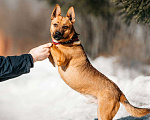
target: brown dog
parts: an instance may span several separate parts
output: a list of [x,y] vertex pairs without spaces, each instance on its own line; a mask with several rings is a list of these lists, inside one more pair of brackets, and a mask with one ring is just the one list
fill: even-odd
[[61,14],[61,10],[59,5],[56,5],[56,6],[53,11],[51,17],[51,28],[50,26],[51,35],[53,42],[52,46],[50,49],[51,55],[49,58],[53,65],[57,64],[60,75],[65,82],[73,89],[85,95],[90,95],[97,99],[98,101],[98,119],[107,120],[112,120],[113,118],[116,114],[120,106],[120,102],[124,105],[126,109],[131,115],[139,117],[143,116],[149,113],[150,113],[150,109],[142,108],[138,108],[131,105],[128,101],[125,96],[116,84],[110,80],[104,75],[98,71],[92,66],[87,57],[80,42],[73,26],[73,24],[75,21],[75,15],[74,8],[72,7],[68,10],[67,15],[66,17],[62,17]]

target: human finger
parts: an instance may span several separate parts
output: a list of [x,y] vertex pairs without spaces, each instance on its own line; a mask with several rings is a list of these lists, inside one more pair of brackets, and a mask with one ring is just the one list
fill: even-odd
[[41,46],[45,48],[50,48],[52,45],[52,43],[48,43]]

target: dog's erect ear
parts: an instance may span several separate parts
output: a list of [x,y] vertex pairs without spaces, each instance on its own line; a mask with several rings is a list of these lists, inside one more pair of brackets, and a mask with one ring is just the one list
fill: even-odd
[[74,8],[72,7],[70,7],[67,13],[67,17],[69,17],[69,19],[73,24],[75,21],[75,15]]
[[61,14],[61,9],[59,5],[57,4],[54,9],[51,15],[51,20],[52,20],[58,16],[62,15]]

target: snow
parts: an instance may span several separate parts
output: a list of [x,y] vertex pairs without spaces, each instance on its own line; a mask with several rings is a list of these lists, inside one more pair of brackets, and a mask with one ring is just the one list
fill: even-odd
[[[50,64],[48,60],[43,61],[35,63],[34,67],[31,72],[27,74],[17,78],[0,83],[0,113],[0,120],[55,120],[53,119],[62,120],[94,120],[94,118],[97,118],[97,106],[95,103],[91,103],[88,98],[73,90],[67,85],[64,82],[60,77],[58,71],[57,73],[57,68],[55,68]],[[150,76],[141,76],[137,71],[130,69],[121,67],[116,61],[117,57],[111,57],[107,58],[103,57],[100,57],[93,61],[92,62],[93,66],[94,66],[117,84],[120,88],[125,94],[129,101],[135,106],[140,107],[150,108]],[[114,119],[123,120],[150,120],[150,116],[145,116],[139,119],[131,117],[126,111],[124,107],[121,105],[120,109]],[[132,79],[136,76],[139,76],[134,79]]]

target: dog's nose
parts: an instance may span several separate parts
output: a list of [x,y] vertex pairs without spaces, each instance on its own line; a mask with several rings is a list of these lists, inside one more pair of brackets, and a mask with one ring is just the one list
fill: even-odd
[[57,32],[56,30],[55,35],[61,36],[59,35],[63,35],[58,31]]
[[63,34],[60,33],[62,32],[56,31],[54,35],[53,34],[54,39],[58,40],[63,39]]

